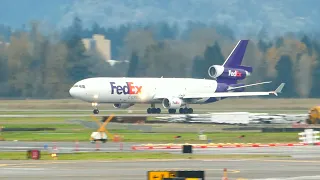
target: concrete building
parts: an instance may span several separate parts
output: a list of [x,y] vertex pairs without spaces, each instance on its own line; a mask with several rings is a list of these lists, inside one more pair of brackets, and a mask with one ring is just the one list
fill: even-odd
[[115,64],[124,62],[128,63],[128,61],[126,60],[122,61],[118,60],[112,60],[111,57],[111,41],[107,39],[102,35],[98,34],[94,34],[92,38],[86,38],[82,39],[84,46],[87,50],[88,51],[92,50],[96,50],[104,59],[107,62],[112,66],[116,65]]
[[106,60],[104,61],[108,61],[111,60],[111,41],[107,39],[102,35],[96,34],[94,34],[92,38],[86,38],[82,39],[82,41],[85,47],[88,51],[94,49]]

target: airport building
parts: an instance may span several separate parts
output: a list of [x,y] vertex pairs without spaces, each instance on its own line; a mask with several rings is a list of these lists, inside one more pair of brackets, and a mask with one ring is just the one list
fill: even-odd
[[107,62],[111,65],[113,66],[116,63],[122,62],[121,61],[113,60],[111,58],[111,42],[108,38],[107,40],[103,35],[97,34],[95,34],[91,37],[93,38],[86,38],[82,39],[82,41],[87,51],[93,50],[93,49],[97,51],[104,59]]
[[86,49],[89,50],[95,49],[106,61],[111,60],[111,41],[107,39],[102,35],[98,34],[95,34],[91,37],[93,38],[86,38],[82,39],[82,41]]
[[112,60],[111,51],[111,42],[108,38],[107,40],[104,35],[96,34],[95,34],[91,37],[93,38],[86,38],[82,39],[82,41],[87,51],[94,50],[96,50],[104,59],[107,62],[112,66],[116,64],[116,63],[127,62],[128,62],[127,60],[123,61],[117,60]]

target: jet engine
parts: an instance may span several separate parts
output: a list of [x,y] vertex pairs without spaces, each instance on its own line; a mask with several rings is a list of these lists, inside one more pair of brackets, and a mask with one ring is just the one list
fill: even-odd
[[171,109],[177,109],[181,107],[184,103],[184,101],[179,98],[165,98],[164,100],[163,98],[162,104],[164,108]]
[[210,66],[208,70],[208,73],[210,77],[215,78],[216,78],[222,75],[224,71],[225,68],[223,66],[217,65],[212,65],[214,66]]
[[210,66],[208,70],[208,73],[210,77],[214,78],[223,77],[221,78],[234,79],[241,80],[245,78],[251,74],[247,71],[242,69],[229,68],[218,65],[212,65],[214,66]]
[[134,105],[135,104],[129,103],[117,103],[113,104],[113,107],[119,109],[126,109]]

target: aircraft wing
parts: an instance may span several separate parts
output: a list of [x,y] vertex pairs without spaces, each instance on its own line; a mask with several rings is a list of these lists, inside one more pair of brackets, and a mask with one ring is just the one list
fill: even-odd
[[273,91],[259,92],[218,92],[214,93],[198,94],[187,94],[182,97],[184,99],[205,98],[208,97],[233,97],[250,96],[261,96],[273,94],[277,96],[279,92],[280,94],[282,90],[285,84],[286,83],[281,83],[277,89]]

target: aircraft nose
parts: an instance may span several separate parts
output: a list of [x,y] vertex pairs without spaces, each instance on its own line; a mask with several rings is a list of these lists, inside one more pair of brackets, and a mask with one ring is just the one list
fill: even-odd
[[69,93],[73,98],[74,96],[74,88],[70,88]]
[[70,87],[69,93],[72,97],[76,98],[79,97],[79,93],[78,89],[77,89],[73,87],[71,89]]

